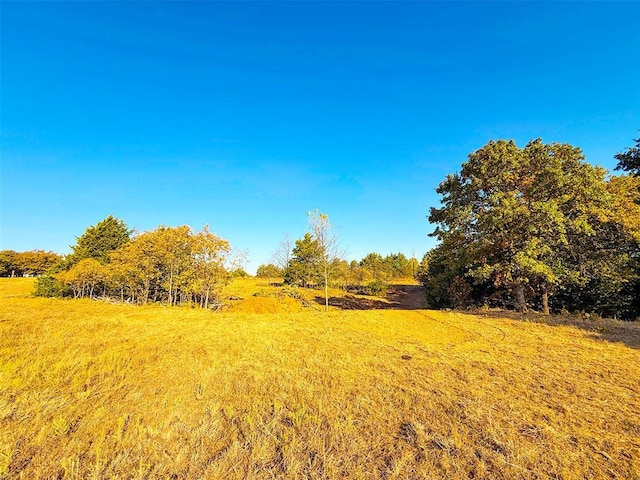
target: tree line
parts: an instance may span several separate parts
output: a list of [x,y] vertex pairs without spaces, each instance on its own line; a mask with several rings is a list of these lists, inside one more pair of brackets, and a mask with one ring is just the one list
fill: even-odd
[[308,288],[323,286],[325,291],[325,301],[328,305],[328,287],[335,287],[361,294],[380,295],[386,293],[389,281],[416,277],[421,266],[416,258],[409,259],[402,253],[390,254],[384,257],[377,253],[370,253],[361,260],[348,262],[339,247],[339,242],[327,215],[317,211],[308,213],[310,230],[292,244],[288,235],[281,243],[274,255],[274,263],[259,265],[255,276],[265,278],[282,279],[284,284]]
[[57,264],[62,260],[61,256],[53,252],[41,250],[35,250],[23,252],[18,252],[11,250],[2,250],[0,253],[0,276],[6,277],[38,276],[44,274]]
[[430,208],[429,221],[437,227],[432,234],[440,243],[425,256],[427,267],[421,275],[430,304],[434,307],[476,307],[484,305],[511,308],[525,311],[529,308],[539,309],[546,314],[553,310],[582,311],[628,319],[640,316],[640,139],[636,140],[637,146],[615,156],[619,163],[617,169],[629,173],[611,177],[603,168],[587,164],[580,148],[558,143],[545,144],[538,138],[520,149],[511,141],[492,141],[471,154],[458,172],[447,176],[436,190],[441,196],[441,207]]
[[[425,285],[427,298],[432,308],[501,307],[525,311],[532,308],[547,314],[553,311],[582,311],[631,320],[640,317],[640,138],[635,146],[615,155],[621,175],[609,175],[605,169],[589,164],[578,147],[557,143],[546,144],[537,138],[520,149],[513,141],[494,140],[469,155],[459,172],[448,175],[436,190],[441,196],[441,206],[431,208],[428,219],[437,228],[431,233],[440,243],[426,254],[420,262],[401,253],[384,256],[374,252],[357,261],[346,262],[326,213],[308,212],[309,231],[294,243],[286,236],[270,263],[258,266],[257,277],[281,278],[285,284],[307,287],[324,287],[326,303],[330,286],[365,294],[380,295],[386,291],[388,281],[415,276]],[[162,227],[135,235],[122,221],[110,216],[78,237],[71,254],[64,257],[45,251],[15,252],[7,250],[0,252],[0,275],[41,275],[36,284],[37,295],[101,296],[142,304],[155,301],[170,305],[187,304],[210,307],[223,287],[236,274],[242,274],[228,242],[211,233],[207,228],[195,233],[189,226]]]
[[[339,258],[334,259],[329,265],[329,286],[366,294],[377,294],[371,290],[379,290],[376,285],[386,286],[390,282],[402,279],[410,279],[417,278],[421,270],[421,264],[415,257],[409,258],[401,252],[389,254],[383,257],[380,253],[373,252],[366,255],[360,260],[353,260],[349,261]],[[317,259],[321,257],[321,252],[318,248],[311,234],[306,234],[302,238],[296,241],[292,251],[291,259],[284,268],[274,263],[263,264],[259,266],[256,272],[256,276],[261,278],[282,279],[285,284],[295,285],[305,287],[312,287],[323,284],[323,278],[322,271],[316,267]]]
[[207,227],[196,233],[189,226],[169,227],[161,226],[154,230],[134,235],[122,220],[110,216],[94,226],[89,227],[72,248],[72,253],[62,259],[50,270],[48,275],[38,278],[34,294],[42,296],[71,296],[75,298],[94,297],[110,298],[138,304],[161,302],[170,306],[187,304],[208,308],[215,304],[220,290],[232,277],[238,269],[236,259],[228,242],[211,233]]

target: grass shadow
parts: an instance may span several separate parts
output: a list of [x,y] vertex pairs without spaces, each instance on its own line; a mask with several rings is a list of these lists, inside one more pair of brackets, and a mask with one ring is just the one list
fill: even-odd
[[459,311],[458,313],[495,318],[505,318],[513,320],[539,323],[551,326],[571,326],[588,332],[593,339],[623,344],[634,349],[640,349],[640,322],[615,320],[593,316],[567,315],[555,315],[545,316],[537,312],[520,313],[506,310],[479,311]]
[[[423,309],[427,308],[425,292],[423,286],[419,285],[393,285],[389,287],[384,300],[380,297],[368,297],[360,295],[347,294],[343,296],[333,296],[329,298],[328,302],[330,306],[345,310],[368,310],[381,309],[412,310]],[[325,306],[325,298],[321,296],[315,296],[314,301],[320,305]]]
[[425,287],[422,285],[392,285],[387,293],[386,297],[390,302],[395,304],[394,308],[404,310],[428,309]]
[[[339,297],[329,297],[328,301],[329,306],[339,308],[343,310],[363,310],[386,309],[392,309],[396,307],[395,304],[383,301],[379,299],[358,297],[349,294]],[[315,296],[314,301],[321,306],[325,306],[325,297],[321,296]]]

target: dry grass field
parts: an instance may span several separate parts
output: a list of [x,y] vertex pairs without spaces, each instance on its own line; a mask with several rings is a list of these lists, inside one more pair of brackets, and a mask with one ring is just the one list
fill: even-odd
[[312,292],[282,294],[267,282],[244,280],[230,286],[231,305],[217,312],[157,306],[139,307],[94,301],[29,298],[32,282],[28,279],[0,279],[0,478],[231,479],[311,478],[394,479],[531,479],[640,478],[640,325],[628,323],[571,319],[510,318],[504,315],[440,312],[414,308],[384,308],[386,299],[373,304],[350,297],[341,304],[337,291],[330,312],[324,312]]

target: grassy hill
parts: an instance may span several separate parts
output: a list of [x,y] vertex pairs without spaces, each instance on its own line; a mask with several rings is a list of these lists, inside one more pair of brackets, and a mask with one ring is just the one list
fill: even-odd
[[[228,307],[219,312],[157,306],[139,307],[91,301],[30,298],[31,279],[0,279],[0,478],[202,478],[219,479],[322,478],[386,479],[429,478],[563,478],[640,478],[640,325],[628,323],[559,318],[544,322],[537,317],[524,318],[397,308],[359,310],[355,307],[395,306],[383,298],[372,304],[351,296],[324,313],[315,299],[319,292],[283,292],[265,282],[243,280],[230,287]],[[343,294],[332,292],[335,301]]]

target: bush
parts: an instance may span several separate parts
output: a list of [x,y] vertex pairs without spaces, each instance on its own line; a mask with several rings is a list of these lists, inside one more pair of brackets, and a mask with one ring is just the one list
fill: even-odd
[[55,278],[47,275],[48,276],[42,276],[37,278],[33,292],[33,296],[40,297],[63,297],[67,289],[66,289],[64,285]]
[[256,273],[256,277],[263,278],[282,278],[284,273],[282,269],[273,264],[264,264],[259,266]]
[[248,278],[249,276],[249,274],[241,267],[232,271],[231,276],[234,278]]
[[388,284],[381,280],[375,280],[375,281],[368,283],[363,289],[365,295],[374,296],[381,296],[385,295],[388,289]]

